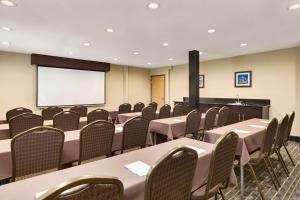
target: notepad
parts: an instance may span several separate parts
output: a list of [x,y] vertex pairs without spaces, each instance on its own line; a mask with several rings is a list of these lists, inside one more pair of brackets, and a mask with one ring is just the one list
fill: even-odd
[[145,163],[141,161],[138,161],[125,165],[126,168],[135,174],[137,174],[139,176],[143,176],[147,175],[148,171],[150,170],[150,166]]
[[185,120],[178,119],[174,119],[175,122],[183,122]]
[[38,199],[48,191],[49,190],[44,190],[44,191],[36,193],[35,195],[35,199]]
[[251,133],[251,131],[247,131],[238,129],[234,129],[231,131],[238,133]]
[[117,130],[115,131],[122,132],[123,131],[123,127],[121,126],[119,127],[114,128]]
[[265,126],[257,125],[248,125],[248,126],[256,128],[261,128],[262,129],[267,128]]
[[205,152],[205,150],[200,148],[188,145],[185,146],[189,148],[190,148],[196,151],[198,155],[204,152]]
[[269,124],[271,122],[269,121],[259,121],[262,123]]

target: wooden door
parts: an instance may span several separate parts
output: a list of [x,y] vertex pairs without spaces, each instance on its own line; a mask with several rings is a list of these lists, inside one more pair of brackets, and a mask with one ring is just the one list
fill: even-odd
[[165,75],[154,75],[156,76],[151,76],[151,99],[152,103],[153,101],[158,103],[158,109],[165,104]]

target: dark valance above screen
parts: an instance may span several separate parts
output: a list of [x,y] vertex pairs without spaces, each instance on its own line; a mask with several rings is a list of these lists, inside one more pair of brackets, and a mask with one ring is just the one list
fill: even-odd
[[34,65],[39,65],[51,67],[61,68],[76,69],[85,70],[100,71],[105,72],[110,71],[110,64],[101,62],[84,60],[68,58],[52,56],[36,54],[32,54],[31,57],[31,64]]

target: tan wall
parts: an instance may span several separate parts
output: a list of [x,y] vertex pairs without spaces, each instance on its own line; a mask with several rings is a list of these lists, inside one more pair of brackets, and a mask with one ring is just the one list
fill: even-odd
[[[30,55],[26,54],[10,53],[0,51],[0,89],[1,93],[0,98],[0,115],[3,116],[7,110],[20,106],[28,107],[32,109],[37,113],[41,112],[36,107],[36,67],[30,64]],[[129,97],[129,103],[134,103],[140,101],[147,103],[150,101],[150,87],[149,70],[115,65],[111,65],[111,71],[106,74],[106,104],[103,108],[112,109],[117,109],[120,104],[126,102]],[[95,107],[89,109],[95,109]]]
[[[200,96],[203,97],[236,98],[238,93],[240,98],[265,99],[271,99],[271,117],[274,116],[279,118],[297,108],[298,112],[295,114],[300,113],[300,83],[299,48],[291,48],[293,49],[288,49],[269,52],[249,55],[230,58],[203,62],[200,65],[200,74],[205,74],[205,88],[200,90]],[[173,105],[173,101],[177,100],[182,101],[182,97],[188,96],[188,65],[181,65],[173,67],[170,71],[170,101]],[[235,71],[251,70],[253,74],[253,86],[250,88],[234,88],[234,73]],[[294,125],[293,135],[300,135],[300,125]],[[298,60],[297,80],[296,77],[296,56]],[[300,117],[295,120],[300,124]],[[167,68],[160,68],[158,69],[162,71]],[[298,51],[298,58],[296,55]]]
[[296,93],[296,98],[295,102],[296,106],[295,110],[296,112],[296,116],[294,124],[294,130],[293,134],[296,135],[300,136],[300,49],[299,47],[295,53],[296,61],[296,89],[295,87]]

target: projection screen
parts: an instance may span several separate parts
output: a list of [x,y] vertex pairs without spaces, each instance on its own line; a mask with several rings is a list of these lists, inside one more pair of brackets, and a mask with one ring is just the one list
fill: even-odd
[[58,106],[85,105],[99,105],[105,103],[105,72],[70,69],[58,68],[41,66],[37,66],[37,107]]

